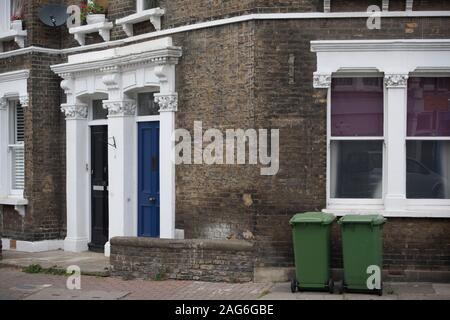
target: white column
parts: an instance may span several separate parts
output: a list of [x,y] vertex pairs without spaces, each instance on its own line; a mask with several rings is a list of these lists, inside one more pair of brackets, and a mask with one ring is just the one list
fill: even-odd
[[386,179],[385,206],[385,211],[401,211],[405,209],[406,201],[406,130],[407,102],[407,84],[408,74],[385,74],[386,97],[385,119],[386,155],[387,163],[385,167],[387,171],[385,175]]
[[[134,139],[136,102],[132,100],[128,100],[114,101],[108,100],[104,102],[104,108],[108,110],[108,144],[109,198],[109,239],[118,236],[135,236],[133,233],[135,220],[133,216],[134,208],[133,209],[134,199],[133,170],[135,170],[134,162],[135,144]],[[105,255],[109,255],[110,246],[108,242],[105,246]]]
[[160,82],[160,92],[155,95],[155,102],[159,104],[160,108],[160,202],[160,238],[167,239],[175,239],[175,203],[176,199],[175,178],[174,134],[175,128],[175,114],[178,108],[178,95],[175,90],[175,63],[160,65],[155,68],[155,73]]
[[174,143],[173,139],[175,128],[175,112],[177,111],[178,97],[176,93],[167,93],[161,92],[155,95],[155,101],[160,105],[160,238],[167,239],[175,239],[175,180]]
[[63,104],[60,109],[66,114],[66,171],[67,187],[67,236],[64,242],[64,251],[79,252],[88,251],[90,216],[86,203],[89,203],[87,196],[89,172],[87,160],[87,149],[86,142],[88,138],[87,106],[83,104]]

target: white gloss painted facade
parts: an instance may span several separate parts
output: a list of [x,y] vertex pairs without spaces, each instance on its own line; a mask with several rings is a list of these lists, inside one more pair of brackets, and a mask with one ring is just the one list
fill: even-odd
[[[311,50],[317,54],[317,70],[314,74],[314,87],[328,89],[327,151],[327,207],[324,211],[332,212],[336,214],[357,213],[370,213],[379,212],[385,216],[398,217],[450,217],[450,201],[438,199],[416,200],[406,198],[406,149],[407,81],[409,76],[450,76],[450,40],[385,40],[311,41]],[[333,76],[364,76],[384,73],[385,118],[384,131],[384,154],[383,195],[382,199],[334,199],[330,197],[330,174],[331,170],[330,149],[331,115],[331,80]]]
[[[175,114],[177,110],[178,98],[175,86],[175,66],[181,56],[181,48],[173,46],[171,37],[123,47],[70,56],[66,64],[52,66],[52,70],[63,78],[61,85],[67,96],[67,102],[60,107],[66,116],[67,146],[67,236],[64,242],[64,250],[78,252],[87,250],[90,239],[90,186],[89,115],[90,111],[89,100],[94,95],[102,94],[108,97],[103,103],[104,108],[108,110],[108,139],[115,140],[116,148],[108,147],[109,185],[109,238],[117,236],[137,236],[137,137],[136,93],[144,91],[160,92],[154,95],[160,106],[160,194],[160,228],[161,238],[175,238],[175,163],[171,161],[173,149],[172,134],[175,128]],[[109,242],[105,246],[105,254],[109,255]]]

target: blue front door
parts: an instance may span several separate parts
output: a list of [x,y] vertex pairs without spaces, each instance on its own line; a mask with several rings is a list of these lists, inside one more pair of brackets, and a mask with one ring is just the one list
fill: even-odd
[[138,124],[138,213],[138,236],[143,237],[160,237],[160,175],[159,169],[160,167],[159,158],[159,122],[143,122]]

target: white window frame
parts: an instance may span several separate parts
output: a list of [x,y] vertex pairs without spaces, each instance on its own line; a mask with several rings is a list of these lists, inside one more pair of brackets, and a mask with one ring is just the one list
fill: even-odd
[[0,20],[3,24],[0,24],[0,33],[9,31],[11,28],[11,4],[12,0],[2,0],[0,4]]
[[[398,39],[396,40],[343,40],[311,41],[311,50],[317,53],[317,70],[314,75],[314,87],[318,89],[327,89],[327,179],[326,183],[327,205],[324,211],[331,212],[341,216],[350,213],[368,214],[373,213],[380,213],[386,216],[401,217],[438,217],[450,218],[450,199],[406,199],[406,156],[407,126],[407,78],[413,76],[430,77],[445,76],[450,76],[450,40],[415,40]],[[384,74],[385,79],[384,94],[384,132],[383,173],[383,198],[381,202],[371,199],[330,199],[331,167],[330,157],[331,125],[331,80],[333,76],[342,76],[342,74],[364,77],[375,72]],[[422,137],[412,137],[408,140],[418,140]],[[425,137],[430,140],[439,140],[435,138]],[[442,140],[448,140],[445,136]]]

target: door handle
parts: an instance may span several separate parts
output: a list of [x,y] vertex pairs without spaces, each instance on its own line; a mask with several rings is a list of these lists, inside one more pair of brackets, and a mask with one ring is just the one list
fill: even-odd
[[156,198],[154,197],[149,197],[148,201],[149,199],[149,202],[154,203],[156,203]]

